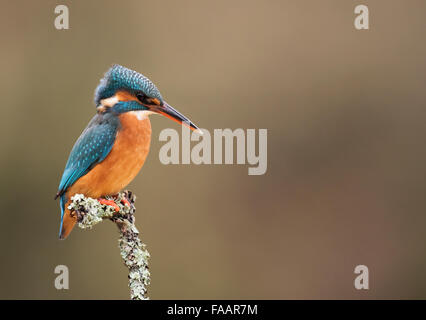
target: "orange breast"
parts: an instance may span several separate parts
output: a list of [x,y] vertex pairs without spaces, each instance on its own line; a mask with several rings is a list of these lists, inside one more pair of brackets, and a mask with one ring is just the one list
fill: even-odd
[[73,184],[68,190],[66,194],[68,199],[73,195],[77,193],[81,193],[88,197],[96,198],[117,193],[124,188],[133,180],[140,170],[144,163],[149,151],[151,136],[151,125],[147,116],[141,120],[133,113],[130,112],[120,115],[121,127],[117,134],[115,142],[108,156],[102,162],[98,164],[88,173]]

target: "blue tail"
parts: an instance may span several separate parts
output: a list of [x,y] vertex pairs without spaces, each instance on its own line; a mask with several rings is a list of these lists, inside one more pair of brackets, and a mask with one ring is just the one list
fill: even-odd
[[62,195],[61,195],[60,199],[61,217],[59,233],[59,238],[62,239],[61,234],[62,234],[63,222],[64,215],[65,209],[65,205],[67,201],[65,194],[64,194]]

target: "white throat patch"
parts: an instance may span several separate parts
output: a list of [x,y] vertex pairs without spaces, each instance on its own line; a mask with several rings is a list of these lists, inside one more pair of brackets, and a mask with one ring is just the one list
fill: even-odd
[[150,114],[152,114],[156,113],[148,110],[141,110],[139,111],[130,111],[130,113],[136,116],[138,120],[143,120],[147,118]]

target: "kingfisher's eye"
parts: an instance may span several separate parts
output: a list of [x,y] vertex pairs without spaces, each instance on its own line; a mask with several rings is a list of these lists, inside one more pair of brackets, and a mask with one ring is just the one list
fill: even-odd
[[140,102],[145,103],[147,98],[146,95],[142,94],[143,93],[138,93],[136,96]]

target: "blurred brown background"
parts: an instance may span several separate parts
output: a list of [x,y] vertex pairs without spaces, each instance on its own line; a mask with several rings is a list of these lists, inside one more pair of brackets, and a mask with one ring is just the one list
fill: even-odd
[[[426,298],[426,154],[425,150],[426,52],[426,5],[424,1],[191,1],[2,1],[0,13],[1,55],[1,114],[0,123],[1,231],[0,298],[15,299],[128,299],[127,272],[118,254],[116,226],[106,221],[91,231],[76,229],[66,241],[57,240],[60,210],[53,198],[66,161],[73,144],[94,113],[93,92],[104,72],[115,62],[150,76],[171,104],[204,128],[268,128],[268,170],[264,176],[249,176],[245,165],[162,165],[158,158],[160,130],[169,127],[179,130],[179,126],[164,117],[152,116],[153,131],[152,150],[143,170],[129,188],[137,194],[137,224],[151,254],[152,283],[149,289],[150,298],[260,298],[265,299],[324,298]],[[354,7],[360,3],[370,6],[370,31],[357,31],[354,27]],[[370,291],[356,291],[353,285],[355,265],[366,264],[370,270]],[[66,3],[70,11],[70,29],[59,31],[54,28],[54,7]],[[54,268],[63,263],[70,269],[70,290],[56,291]]]

